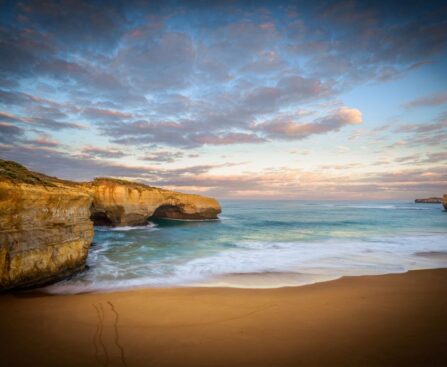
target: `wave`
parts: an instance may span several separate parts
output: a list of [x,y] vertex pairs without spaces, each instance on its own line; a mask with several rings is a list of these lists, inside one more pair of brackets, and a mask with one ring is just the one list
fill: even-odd
[[[110,241],[102,246],[92,250],[88,260],[91,270],[82,278],[61,282],[46,289],[49,293],[75,293],[141,287],[157,287],[195,285],[211,283],[222,276],[258,274],[285,273],[296,274],[296,284],[310,284],[317,279],[333,279],[348,275],[369,275],[404,272],[410,270],[417,269],[447,267],[447,258],[443,256],[421,256],[420,253],[447,252],[446,234],[425,235],[421,234],[409,236],[382,236],[353,240],[332,240],[308,242],[239,241],[230,248],[208,255],[196,254],[195,258],[166,257],[161,260],[148,262],[143,258],[132,258],[125,261],[114,260],[105,255],[109,247],[115,245]],[[302,274],[308,276],[303,281]],[[237,281],[232,285],[240,286]]]
[[119,232],[143,230],[158,230],[157,225],[157,224],[150,222],[149,221],[146,225],[136,226],[130,226],[114,227],[100,226],[96,226],[95,229],[97,231],[104,231],[102,232],[114,231]]
[[218,221],[222,218],[206,219],[190,219],[172,218],[166,218],[162,217],[164,218],[157,218],[156,220],[166,221],[170,221],[187,222],[213,222]]

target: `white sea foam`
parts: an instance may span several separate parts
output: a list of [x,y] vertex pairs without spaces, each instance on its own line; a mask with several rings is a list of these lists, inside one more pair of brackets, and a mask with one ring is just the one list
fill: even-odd
[[157,225],[157,224],[150,222],[149,221],[146,225],[136,226],[132,226],[112,227],[107,227],[101,226],[95,227],[95,230],[104,231],[112,231],[119,232],[145,230],[145,231],[152,230],[158,230]]
[[206,219],[192,219],[174,218],[159,218],[165,221],[184,222],[211,222],[218,221],[222,218],[218,217],[220,218]]
[[[337,278],[348,275],[368,275],[405,272],[409,270],[447,267],[446,257],[423,257],[417,253],[439,252],[447,252],[446,234],[442,234],[375,237],[363,240],[349,240],[345,239],[316,242],[279,242],[241,241],[232,248],[214,254],[181,261],[177,258],[167,258],[160,262],[148,264],[135,258],[125,262],[112,260],[104,255],[112,243],[106,243],[97,248],[93,248],[88,260],[91,268],[87,276],[79,280],[71,280],[59,283],[47,288],[50,293],[73,293],[141,287],[155,287],[217,284],[241,287],[240,276],[259,274],[259,279],[256,287],[272,287],[285,285],[284,283],[272,284],[272,280],[263,284],[262,279],[263,274],[280,273],[288,273],[287,285],[309,284],[319,281]],[[216,279],[236,273],[240,278],[228,279],[223,283],[216,283]]]

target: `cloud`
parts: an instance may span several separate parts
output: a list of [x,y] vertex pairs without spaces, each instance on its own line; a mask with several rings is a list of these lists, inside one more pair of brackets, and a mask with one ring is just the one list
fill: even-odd
[[62,0],[55,2],[45,2],[23,1],[17,4],[16,11],[21,15],[25,25],[33,24],[36,27],[45,29],[48,33],[53,34],[61,46],[67,45],[74,46],[79,48],[108,47],[112,46],[118,42],[118,37],[121,32],[121,25],[125,23],[125,16],[121,7],[116,4],[111,4],[107,7],[102,6],[101,2],[79,1]]
[[105,148],[99,147],[87,146],[82,149],[81,152],[85,155],[92,157],[109,158],[121,158],[125,156],[126,156],[126,154],[120,150],[111,148]]
[[396,162],[408,165],[412,165],[417,166],[417,165],[438,164],[443,162],[447,162],[447,152],[443,151],[441,152],[437,152],[422,154],[416,154],[405,156],[399,157],[393,160]]
[[435,168],[421,169],[412,169],[400,170],[392,172],[382,172],[374,175],[373,179],[381,182],[382,183],[386,183],[391,182],[396,184],[403,183],[437,182],[438,183],[447,183],[447,173],[444,167],[433,167]]
[[161,151],[157,151],[155,152],[151,152],[147,154],[140,158],[142,160],[154,162],[163,162],[170,163],[174,162],[179,159],[183,158],[184,154],[181,152]]
[[405,134],[405,144],[409,146],[435,146],[444,144],[447,139],[447,117],[445,113],[441,113],[436,119],[431,122],[426,123],[406,124],[397,127],[394,131],[398,133]]
[[[96,124],[103,134],[112,138],[112,142],[125,145],[130,144],[144,145],[154,143],[186,148],[192,148],[204,145],[218,145],[248,143],[259,143],[267,140],[263,137],[258,136],[251,130],[251,124],[261,115],[275,113],[278,109],[283,108],[310,100],[317,100],[324,98],[332,93],[330,85],[315,79],[305,78],[297,75],[280,78],[272,87],[247,86],[246,90],[240,89],[236,91],[219,93],[205,103],[179,96],[169,95],[167,100],[173,102],[172,108],[174,116],[168,115],[170,103],[166,104],[166,99],[162,97],[163,111],[167,116],[158,116],[146,119],[128,119],[132,116],[125,115],[115,119],[115,115],[105,117],[115,121]],[[95,109],[94,118],[100,120],[98,113]],[[183,116],[175,118],[175,113]]]
[[113,158],[116,152],[119,157],[120,153],[113,150],[105,150],[92,147],[86,149],[87,153],[81,154],[70,154],[54,147],[36,144],[25,144],[18,146],[4,144],[0,144],[0,156],[4,159],[17,161],[36,171],[66,179],[77,180],[89,180],[99,176],[105,176],[127,178],[139,181],[144,181],[153,185],[160,185],[174,178],[186,177],[192,177],[207,173],[211,170],[216,168],[236,165],[231,163],[224,163],[216,165],[208,164],[196,165],[172,169],[161,169],[160,167],[148,166],[132,166],[114,162],[108,159]]
[[[445,70],[447,42],[446,8],[442,1],[398,3],[394,2],[331,1],[322,4],[287,2],[279,6],[271,2],[194,3],[130,2],[70,1],[37,2],[25,0],[20,2],[2,2],[0,6],[0,122],[2,153],[48,173],[77,178],[99,174],[135,178],[154,183],[197,185],[201,190],[224,195],[254,195],[263,192],[273,197],[287,191],[291,196],[320,190],[323,185],[335,196],[341,191],[360,196],[369,189],[387,193],[398,189],[399,183],[386,181],[386,185],[372,174],[367,176],[371,183],[343,175],[343,163],[333,167],[329,173],[292,171],[286,167],[277,171],[228,176],[212,174],[217,165],[203,165],[167,170],[162,165],[134,167],[113,162],[128,154],[130,162],[140,158],[150,164],[178,162],[178,166],[197,154],[193,151],[179,153],[178,148],[199,149],[201,158],[207,159],[208,151],[230,149],[229,144],[262,144],[306,139],[356,126],[363,122],[359,109],[343,107],[342,100],[358,86],[383,83],[405,77],[420,67],[431,81],[439,70]],[[414,161],[418,168],[445,161],[438,151],[447,140],[446,119],[441,117],[430,122],[422,120],[396,127],[388,122],[386,134],[366,126],[362,129],[356,128],[352,136],[354,145],[368,139],[375,144],[383,137],[385,145],[397,140],[395,148],[401,150],[423,145],[427,153]],[[406,108],[442,106],[446,101],[445,92],[407,101]],[[401,190],[423,189],[424,182],[407,183]],[[75,152],[86,136],[97,143]],[[439,182],[426,181],[426,188],[432,190]],[[345,145],[340,134],[332,146]],[[384,94],[372,108],[380,109]],[[289,142],[282,142],[285,153],[290,150]],[[57,132],[58,142],[50,136],[53,132]],[[320,152],[316,146],[312,158]]]
[[447,92],[440,92],[427,96],[418,98],[408,102],[403,105],[404,107],[409,109],[419,107],[423,107],[438,106],[442,105],[447,104]]
[[310,8],[308,19],[314,19],[310,23],[303,17],[297,17],[295,29],[290,27],[291,38],[295,41],[289,44],[289,50],[295,54],[304,53],[310,56],[307,65],[316,75],[334,78],[346,86],[357,84],[366,80],[387,81],[401,77],[406,73],[414,69],[434,60],[445,51],[447,44],[447,26],[443,20],[446,14],[445,6],[437,0],[429,4],[414,2],[404,7],[395,2],[377,3],[350,1],[335,1]]
[[3,106],[19,105],[23,105],[25,104],[34,102],[34,98],[31,96],[25,93],[17,92],[13,92],[5,90],[0,90],[0,104],[5,105]]
[[432,153],[427,154],[425,159],[421,162],[426,163],[432,163],[447,162],[447,153],[445,150],[444,152],[440,152]]
[[83,110],[82,115],[89,118],[93,119],[104,120],[117,120],[128,119],[133,117],[132,113],[114,110],[106,109],[102,109],[89,107]]
[[393,160],[398,163],[403,163],[405,164],[410,163],[414,163],[415,161],[419,161],[421,156],[420,154],[412,154],[414,155],[410,155],[398,157]]
[[236,198],[259,197],[276,199],[281,198],[312,198],[321,200],[323,198],[340,198],[367,199],[394,198],[398,197],[407,198],[420,193],[441,194],[447,185],[447,176],[443,167],[434,167],[429,170],[425,169],[396,171],[391,173],[383,172],[368,172],[361,174],[353,174],[352,168],[365,168],[365,166],[354,163],[336,166],[329,166],[323,170],[309,171],[294,169],[271,169],[258,172],[249,172],[242,174],[218,175],[207,172],[194,175],[177,176],[167,175],[159,183],[171,188],[194,190],[200,193],[222,197]]
[[[53,148],[24,146],[19,148],[0,144],[0,155],[5,159],[14,159],[38,171],[68,179],[89,180],[97,176],[105,176],[129,178],[157,186],[186,191],[193,191],[222,198],[257,197],[261,195],[265,198],[313,198],[317,199],[328,198],[355,198],[360,199],[410,197],[424,193],[441,194],[447,185],[447,174],[443,165],[428,168],[410,169],[380,172],[375,171],[367,172],[362,171],[367,167],[354,162],[344,165],[323,167],[310,171],[280,167],[253,172],[249,171],[237,174],[224,174],[211,173],[218,168],[235,165],[231,163],[196,165],[173,169],[165,169],[146,166],[129,166],[95,158],[83,157],[79,155],[70,155]],[[445,157],[440,153],[437,157],[442,162]],[[355,172],[356,167],[362,170]]]
[[20,146],[0,145],[0,155],[4,159],[17,161],[36,171],[66,179],[70,179],[79,181],[84,180],[89,180],[98,176],[124,177],[135,178],[142,177],[151,178],[156,172],[152,167],[138,167],[128,166],[82,156],[75,156],[51,147],[33,146],[20,145]]
[[0,122],[0,142],[3,143],[11,143],[19,137],[21,137],[24,133],[23,129],[20,128],[16,126],[6,122]]
[[0,120],[13,123],[18,122],[23,122],[23,119],[10,113],[4,112],[0,112]]
[[304,139],[315,134],[321,134],[333,131],[338,131],[343,127],[347,125],[356,125],[362,123],[362,113],[357,109],[343,107],[327,116],[319,119],[311,123],[298,123],[289,118],[282,118],[271,120],[257,125],[253,128],[260,131],[270,138],[276,138],[294,140]]
[[27,140],[26,143],[29,144],[36,146],[46,147],[53,148],[59,147],[61,144],[60,142],[53,139],[49,136],[45,134],[41,134],[43,135],[39,135],[36,139],[32,140]]
[[[57,104],[49,104],[50,100],[38,100],[24,88],[0,91],[0,101],[8,107],[13,104],[24,109],[14,112],[24,120],[48,129],[75,128],[79,119],[96,125],[104,135],[120,145],[155,143],[179,147],[195,147],[205,144],[223,144],[237,140],[247,143],[256,143],[263,140],[249,129],[253,123],[271,118],[289,109],[331,98],[365,80],[388,79],[393,75],[399,75],[425,62],[426,57],[440,54],[444,46],[445,26],[435,4],[423,7],[411,4],[400,19],[392,16],[386,23],[382,19],[392,6],[386,5],[335,2],[330,4],[297,6],[295,16],[281,18],[282,8],[275,14],[271,5],[262,10],[255,4],[224,4],[204,7],[200,13],[195,13],[193,4],[183,6],[181,13],[170,4],[150,5],[138,3],[108,4],[107,9],[95,2],[64,1],[38,5],[27,1],[5,9],[11,16],[1,29],[3,42],[0,54],[7,63],[0,63],[0,77],[34,87],[35,95],[44,95],[65,100]],[[300,136],[299,130],[293,122],[283,129],[289,134]],[[173,129],[167,122],[182,126]],[[219,10],[219,17],[209,17]],[[326,130],[323,121],[319,128]],[[407,31],[413,35],[409,41]],[[29,107],[39,103],[46,105]],[[111,121],[117,123],[106,126]]]
[[255,60],[244,65],[240,70],[241,72],[245,73],[260,74],[258,73],[269,74],[275,73],[282,70],[287,66],[287,62],[275,51],[262,51],[257,55]]
[[244,133],[227,133],[222,135],[206,134],[195,135],[193,140],[200,144],[221,145],[239,144],[248,143],[259,143],[267,141],[265,138],[260,137],[256,134]]
[[127,144],[146,145],[154,143],[176,146],[189,147],[198,145],[189,140],[187,135],[188,131],[186,126],[177,122],[166,121],[156,122],[142,120],[138,120],[130,123],[118,122],[104,124],[98,125],[105,135],[112,137],[111,141],[118,144],[129,145]]
[[120,73],[126,73],[131,83],[137,90],[143,93],[163,88],[164,90],[174,88],[181,88],[186,86],[191,82],[190,76],[193,71],[194,61],[196,56],[194,46],[190,37],[187,33],[166,31],[154,33],[151,29],[147,37],[144,37],[142,42],[131,42],[127,43],[124,39],[124,44],[119,50],[113,63],[114,68]]
[[54,120],[50,118],[40,117],[24,117],[4,112],[0,112],[0,121],[9,122],[19,124],[24,127],[30,126],[39,127],[45,128],[53,130],[72,129],[82,129],[85,127],[78,123],[72,122],[60,121]]

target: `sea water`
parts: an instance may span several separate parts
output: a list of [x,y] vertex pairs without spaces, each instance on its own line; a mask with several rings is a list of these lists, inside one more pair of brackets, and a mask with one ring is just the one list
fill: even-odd
[[116,228],[96,227],[94,241],[87,260],[88,270],[46,288],[49,293],[70,293],[111,290],[141,287],[209,286],[255,287],[255,288],[300,285],[333,279],[348,275],[367,275],[404,272],[409,270],[447,267],[447,214],[440,204],[418,204],[402,201],[361,202],[327,201],[221,201],[223,211],[218,220],[200,221],[154,220],[145,226]]

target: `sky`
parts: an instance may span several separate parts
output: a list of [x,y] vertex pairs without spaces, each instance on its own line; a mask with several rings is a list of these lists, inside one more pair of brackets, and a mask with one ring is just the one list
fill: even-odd
[[0,158],[19,162],[34,170],[62,178],[82,181],[101,176],[117,177],[175,190],[228,199],[332,199],[355,200],[406,199],[447,194],[447,3],[443,1],[310,1],[147,2],[143,1],[0,1]]

